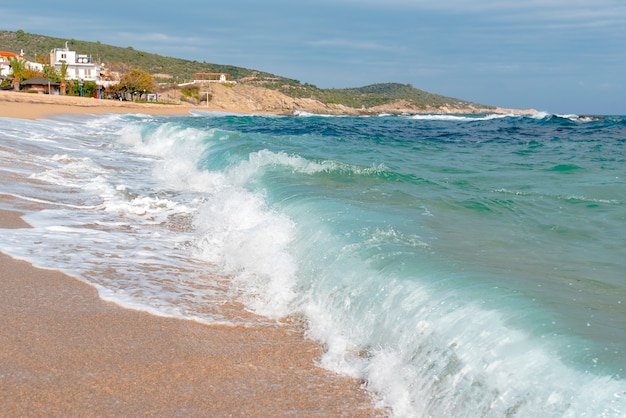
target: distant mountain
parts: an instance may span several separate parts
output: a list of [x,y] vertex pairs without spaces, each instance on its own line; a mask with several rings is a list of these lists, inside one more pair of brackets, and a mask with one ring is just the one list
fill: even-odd
[[362,106],[370,108],[387,104],[391,102],[404,101],[418,108],[447,106],[459,108],[468,107],[480,107],[485,108],[486,106],[473,103],[444,96],[434,94],[418,89],[409,84],[389,83],[381,83],[358,88],[334,89],[328,89],[323,92],[327,97],[326,102],[333,102],[332,96],[336,96],[336,102],[353,107],[357,107]]
[[261,71],[228,65],[194,61],[162,56],[136,50],[132,47],[118,47],[95,42],[59,38],[27,33],[18,29],[18,32],[0,31],[0,50],[15,52],[24,51],[26,60],[44,63],[52,49],[67,46],[78,53],[91,55],[95,60],[106,63],[109,68],[126,65],[138,67],[150,73],[158,83],[180,83],[193,80],[196,72],[230,73],[231,80],[279,91],[292,98],[311,98],[327,104],[339,104],[355,108],[371,108],[401,102],[408,108],[420,109],[445,107],[462,108],[474,107],[487,108],[491,107],[422,91],[408,84],[390,83],[375,84],[358,88],[332,89],[321,89],[313,85]]

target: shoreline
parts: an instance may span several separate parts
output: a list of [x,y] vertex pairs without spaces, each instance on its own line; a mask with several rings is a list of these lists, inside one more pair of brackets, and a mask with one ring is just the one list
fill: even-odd
[[190,110],[197,107],[184,105],[125,102],[70,96],[61,96],[4,91],[0,91],[0,117],[27,119],[31,120],[44,118],[49,115],[68,114],[95,114],[118,113],[140,113],[156,115],[184,115],[189,114]]
[[[300,325],[293,323],[271,325],[233,326],[204,324],[190,320],[163,317],[123,307],[101,299],[96,288],[58,271],[38,268],[0,252],[0,314],[3,318],[0,328],[0,403],[6,416],[179,416],[345,416],[362,417],[385,416],[385,411],[375,408],[374,400],[361,381],[326,370],[315,364],[323,353],[322,345],[306,338]],[[0,92],[0,117],[37,119],[56,114],[140,113],[153,114],[187,114],[193,106],[136,104],[126,102],[114,106],[102,105],[98,99],[78,98],[78,104],[57,95],[52,101],[9,100],[4,92]],[[40,210],[44,205],[20,200],[0,192],[0,229],[30,228],[21,216],[25,213]],[[27,178],[0,171],[0,181],[28,182]],[[34,99],[31,94],[15,94],[26,99]]]
[[[382,416],[381,411],[376,410],[370,395],[357,380],[316,367],[315,360],[323,353],[319,344],[306,339],[297,325],[255,326],[251,327],[202,324],[194,321],[156,316],[101,300],[94,287],[54,270],[40,269],[0,252],[0,314],[3,318],[0,336],[0,403],[6,416],[96,415],[101,416],[179,415],[192,416],[274,416],[281,415],[314,416]],[[17,209],[0,209],[0,228],[30,228]],[[0,196],[3,207],[12,206],[10,199]]]
[[415,112],[415,110],[392,104],[369,109],[355,109],[340,105],[326,105],[311,99],[293,99],[272,90],[241,85],[234,88],[228,88],[221,86],[210,86],[210,91],[213,97],[209,105],[195,105],[188,103],[172,104],[141,103],[90,98],[84,97],[37,94],[0,90],[0,117],[6,117],[26,119],[38,119],[53,115],[65,114],[137,113],[155,115],[189,115],[192,110],[214,112],[224,112],[247,115],[251,114],[292,115],[296,112],[304,112],[317,115],[356,116],[370,116],[388,113],[393,114],[514,114],[526,115],[539,114],[537,110],[532,109],[520,110],[496,107],[492,108],[474,108],[460,109],[445,107]]

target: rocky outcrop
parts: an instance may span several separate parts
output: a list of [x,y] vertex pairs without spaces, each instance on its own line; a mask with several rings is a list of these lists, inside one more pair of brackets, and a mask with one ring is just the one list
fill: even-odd
[[[438,113],[445,114],[514,113],[538,113],[532,109],[524,110],[506,109],[494,107],[485,108],[472,105],[465,107],[446,106],[438,107],[418,107],[407,101],[396,101],[391,103],[370,108],[357,109],[338,104],[326,104],[310,98],[293,98],[274,90],[240,83],[236,84],[204,83],[198,85],[200,91],[194,105],[199,109],[204,108],[229,112],[284,114],[292,114],[300,112],[305,112],[315,114],[342,115],[361,115],[389,113],[394,114]],[[190,104],[179,92],[170,90],[161,94],[162,100]]]

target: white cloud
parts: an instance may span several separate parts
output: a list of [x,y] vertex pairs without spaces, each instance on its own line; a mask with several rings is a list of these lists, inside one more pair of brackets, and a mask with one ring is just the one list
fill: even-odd
[[326,47],[347,48],[351,49],[372,50],[389,50],[390,46],[386,44],[378,42],[372,41],[357,41],[346,39],[324,39],[326,40],[311,41],[308,45],[319,47]]
[[154,42],[163,43],[184,45],[189,44],[194,44],[200,42],[200,38],[189,37],[185,37],[173,36],[162,33],[140,33],[120,32],[116,32],[114,36],[116,38],[143,42]]
[[484,0],[386,0],[382,2],[378,0],[333,0],[333,2],[342,2],[359,7],[388,8],[416,11],[420,10],[463,15],[468,13],[499,16],[505,18],[525,19],[529,18],[542,20],[561,21],[579,21],[594,22],[612,20],[621,20],[623,24],[626,17],[626,3],[622,0]]

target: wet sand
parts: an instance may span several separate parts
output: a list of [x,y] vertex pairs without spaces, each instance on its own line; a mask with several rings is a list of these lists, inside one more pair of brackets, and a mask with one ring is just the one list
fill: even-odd
[[292,328],[252,328],[209,326],[193,322],[152,316],[138,311],[127,310],[100,300],[92,287],[52,270],[41,270],[0,253],[0,314],[2,318],[0,339],[0,416],[285,416],[374,416],[374,411],[368,396],[354,380],[337,376],[313,365],[321,349]]
[[[326,416],[382,416],[359,381],[318,368],[315,363],[323,351],[321,345],[305,339],[302,330],[296,325],[242,327],[212,326],[190,321],[155,316],[142,312],[126,309],[100,299],[95,288],[56,271],[37,268],[0,253],[0,410],[0,416]],[[0,95],[0,117],[22,117],[37,118],[56,113],[80,113],[80,106],[55,103],[10,102]],[[20,216],[20,211],[37,209],[30,204],[28,208],[0,192],[0,228],[29,228]],[[83,113],[109,112],[105,106],[92,110]],[[136,112],[134,106],[117,111]]]

